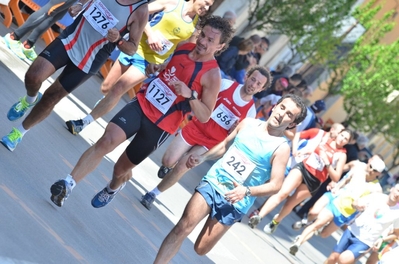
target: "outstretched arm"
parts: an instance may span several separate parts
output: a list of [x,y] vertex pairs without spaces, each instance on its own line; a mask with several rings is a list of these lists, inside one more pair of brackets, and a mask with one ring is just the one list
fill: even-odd
[[262,196],[271,195],[277,193],[280,189],[284,180],[284,176],[287,164],[290,154],[290,148],[288,144],[284,143],[285,144],[280,145],[273,155],[271,163],[272,163],[271,177],[269,181],[262,185],[258,186],[250,187],[252,197],[253,196]]
[[214,159],[219,157],[225,153],[227,148],[228,143],[233,140],[239,131],[246,125],[248,119],[244,119],[244,120],[240,122],[236,128],[227,136],[225,140],[216,145],[211,149],[201,155],[197,155],[193,154],[188,158],[186,165],[188,168],[192,168],[198,165],[207,160]]

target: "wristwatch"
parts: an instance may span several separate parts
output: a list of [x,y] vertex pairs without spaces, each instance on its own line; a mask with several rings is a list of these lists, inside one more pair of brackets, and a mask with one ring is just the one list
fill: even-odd
[[249,187],[247,185],[245,195],[246,197],[251,196],[251,191]]
[[192,90],[191,97],[190,96],[189,100],[197,100],[198,98],[198,92],[194,90]]

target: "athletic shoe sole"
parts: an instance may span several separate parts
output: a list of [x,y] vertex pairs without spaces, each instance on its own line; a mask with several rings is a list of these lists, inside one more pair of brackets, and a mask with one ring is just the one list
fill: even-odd
[[261,219],[258,217],[254,216],[253,218],[252,216],[249,220],[249,221],[248,225],[253,229],[260,223]]
[[70,121],[66,121],[65,124],[66,122],[67,129],[71,134],[76,135],[79,133],[75,131],[73,123]]
[[289,253],[294,256],[295,256],[299,249],[300,248],[296,245],[292,245],[289,249]]
[[51,198],[50,198],[53,203],[59,207],[62,207],[64,200],[65,195],[66,197],[66,187],[65,182],[57,182],[53,184],[50,189],[52,196],[51,194]]

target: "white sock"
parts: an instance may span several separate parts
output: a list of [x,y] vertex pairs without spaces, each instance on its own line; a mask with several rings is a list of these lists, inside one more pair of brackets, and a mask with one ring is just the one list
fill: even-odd
[[37,97],[37,95],[32,97],[27,95],[26,95],[25,99],[27,103],[32,104],[36,101]]
[[110,181],[107,185],[106,189],[109,194],[111,194],[117,191],[119,188],[118,188],[115,190],[111,189],[110,186]]
[[156,187],[150,192],[156,195],[154,196],[157,196],[161,194],[162,192]]
[[87,125],[95,121],[91,114],[88,115],[82,119],[83,123],[86,125]]
[[29,130],[30,129],[26,130],[23,126],[22,123],[15,128],[18,129],[22,135],[23,137]]
[[74,180],[72,175],[68,174],[66,178],[65,179],[66,182],[70,184],[71,191],[76,185],[76,184],[75,180]]

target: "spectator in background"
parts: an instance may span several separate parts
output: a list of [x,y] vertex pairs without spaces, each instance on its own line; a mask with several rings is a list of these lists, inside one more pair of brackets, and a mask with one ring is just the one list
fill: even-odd
[[277,66],[276,65],[275,69],[273,69],[269,72],[271,73],[273,77],[282,76],[287,76],[284,71],[285,68],[288,67],[289,67],[284,61],[280,61],[282,62],[279,62]]
[[359,135],[359,136],[356,142],[356,145],[358,149],[358,159],[363,162],[367,162],[368,160],[372,155],[371,151],[367,148],[368,146],[369,139],[364,135]]
[[290,77],[289,78],[289,83],[295,87],[297,87],[303,80],[303,78],[301,74],[296,73],[294,74]]
[[[255,46],[254,51],[249,53],[247,56],[247,60],[249,64],[247,67],[246,71],[257,65],[259,65],[260,60],[262,55],[268,51],[270,43],[268,39],[266,37],[262,37],[261,39],[261,43],[260,44]],[[237,79],[237,82],[245,81],[245,70],[237,71],[235,67],[234,70],[232,70],[231,74],[236,81]]]
[[228,20],[232,27],[233,26],[234,26],[236,22],[237,17],[235,13],[236,12],[234,12],[230,10],[229,10],[225,12],[222,17],[227,20]]
[[309,105],[310,103],[309,99],[312,94],[312,89],[308,86],[307,88],[302,91],[302,97],[305,103],[305,105]]
[[239,59],[239,55],[245,55],[247,54],[253,49],[254,45],[253,41],[250,39],[245,39],[241,41],[240,41],[237,46],[233,45],[230,45],[227,50],[226,50],[218,56],[217,55],[216,59],[220,68],[221,73],[221,77],[227,79],[232,79],[230,75],[229,74],[230,70],[234,67],[235,62]]
[[302,92],[304,92],[308,87],[307,82],[303,79],[296,85],[294,86]]
[[269,88],[264,91],[258,93],[254,95],[255,102],[257,107],[259,106],[258,100],[269,95],[269,94],[282,95],[284,90],[288,88],[289,82],[288,83],[288,78],[282,77],[278,78],[273,78],[272,83]]
[[324,101],[322,100],[317,100],[316,102],[309,107],[307,107],[307,115],[305,119],[296,128],[296,132],[300,132],[311,128],[315,128],[316,126],[316,122],[317,116],[315,115],[327,109]]
[[255,46],[254,52],[252,54],[253,58],[257,59],[256,60],[256,62],[258,65],[262,55],[263,55],[269,50],[270,42],[266,37],[261,37],[261,42],[259,45]]
[[[229,73],[230,76],[239,83],[242,84],[244,83],[245,79],[246,70],[252,65],[254,66],[258,63],[254,64],[254,60],[252,60],[252,55],[253,50],[250,50],[252,51],[244,55],[239,55],[238,58]],[[251,39],[254,45],[254,49],[255,49],[260,45],[262,45],[262,41],[260,36],[256,34],[255,34],[249,37],[249,39]],[[235,44],[234,43],[242,38],[238,37],[234,37],[230,46]]]
[[354,132],[354,134],[353,138],[350,143],[345,146],[346,151],[347,155],[347,162],[348,162],[359,159],[358,158],[358,154],[359,150],[357,146],[357,142],[359,135],[357,132]]
[[288,86],[287,88],[283,90],[282,95],[270,94],[262,98],[257,101],[257,104],[255,104],[256,108],[257,114],[256,118],[266,121],[270,115],[273,107],[277,104],[281,97],[287,94],[293,94],[299,96],[297,97],[302,97],[302,93],[294,87],[292,86]]

